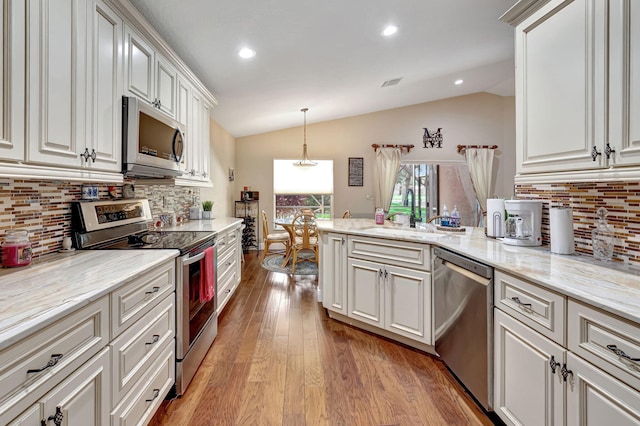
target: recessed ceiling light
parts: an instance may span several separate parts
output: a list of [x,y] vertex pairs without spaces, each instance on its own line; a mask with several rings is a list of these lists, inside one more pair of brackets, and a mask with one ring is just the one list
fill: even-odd
[[461,79],[459,79],[454,82],[455,85],[459,85],[463,84],[464,81]]
[[245,59],[254,57],[256,55],[256,51],[246,47],[242,49],[238,53],[241,58],[245,58]]
[[382,35],[385,36],[390,36],[396,33],[398,29],[398,27],[393,25],[389,25],[383,30]]

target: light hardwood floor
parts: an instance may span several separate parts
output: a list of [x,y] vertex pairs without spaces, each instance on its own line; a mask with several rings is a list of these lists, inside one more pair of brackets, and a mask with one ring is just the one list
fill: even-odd
[[184,397],[164,402],[152,421],[151,425],[310,425],[489,425],[493,424],[437,358],[330,319],[317,299],[317,283],[310,280],[296,281],[286,275],[266,271],[260,267],[261,253],[248,252],[245,256],[241,284],[219,319],[219,333]]

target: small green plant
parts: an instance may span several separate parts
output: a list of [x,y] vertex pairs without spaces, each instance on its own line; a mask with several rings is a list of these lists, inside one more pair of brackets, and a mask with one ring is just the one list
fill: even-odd
[[202,205],[203,211],[211,211],[214,203],[212,202],[214,201],[205,201],[201,203],[203,204]]

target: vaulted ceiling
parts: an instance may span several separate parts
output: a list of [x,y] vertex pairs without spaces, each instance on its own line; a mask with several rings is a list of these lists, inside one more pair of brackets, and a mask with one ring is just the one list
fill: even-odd
[[[506,96],[514,94],[513,28],[497,20],[516,0],[184,0],[130,0],[203,82],[220,103],[213,111],[213,118],[234,136],[238,137],[301,125],[303,120],[301,108],[308,107],[307,123],[318,122],[484,91]],[[257,51],[253,58],[243,59],[237,54],[245,46]],[[397,32],[387,38],[380,33],[390,23],[398,27]],[[381,87],[385,81],[399,79],[399,84]],[[461,78],[462,84],[453,84]]]

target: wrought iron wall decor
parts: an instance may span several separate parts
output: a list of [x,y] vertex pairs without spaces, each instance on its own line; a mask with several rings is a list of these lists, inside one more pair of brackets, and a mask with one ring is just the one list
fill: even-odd
[[349,166],[348,173],[348,186],[363,186],[363,164],[364,160],[363,157],[350,157],[348,162]]
[[423,143],[423,148],[442,148],[443,138],[441,131],[443,129],[439,128],[434,132],[429,132],[428,128],[424,128]]

